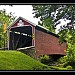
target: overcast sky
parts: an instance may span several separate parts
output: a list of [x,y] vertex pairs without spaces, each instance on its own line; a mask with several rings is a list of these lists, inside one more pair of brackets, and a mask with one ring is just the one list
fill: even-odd
[[33,12],[32,8],[33,10],[32,5],[13,5],[12,7],[8,5],[1,5],[0,7],[0,11],[2,9],[6,9],[7,14],[8,13],[12,12],[14,15],[15,16],[17,16],[17,18],[20,16],[36,24],[38,24],[39,19],[35,18],[33,18],[34,14],[32,14]]
[[[0,8],[0,10],[5,9],[6,9],[6,12],[9,13],[11,12],[15,14],[13,15],[18,17],[17,18],[20,16],[38,25],[38,23],[39,19],[32,17],[35,15],[31,13],[33,13],[33,12],[32,8],[33,9],[32,5],[13,5],[12,7],[8,5],[1,5]],[[57,31],[58,33],[58,29],[59,29],[62,24],[63,26],[66,22],[70,22],[68,21],[65,22],[64,20],[61,20],[61,24],[57,26],[56,32]]]

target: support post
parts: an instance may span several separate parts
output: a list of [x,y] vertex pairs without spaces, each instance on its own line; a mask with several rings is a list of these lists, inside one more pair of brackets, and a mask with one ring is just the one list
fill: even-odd
[[4,34],[4,51],[5,49],[5,32]]

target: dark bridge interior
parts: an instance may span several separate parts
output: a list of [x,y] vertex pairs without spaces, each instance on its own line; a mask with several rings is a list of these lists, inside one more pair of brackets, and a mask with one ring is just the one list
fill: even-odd
[[11,50],[15,49],[20,48],[31,46],[32,46],[32,27],[30,26],[21,26],[23,27],[19,27],[11,28],[10,33],[9,46],[10,51]]

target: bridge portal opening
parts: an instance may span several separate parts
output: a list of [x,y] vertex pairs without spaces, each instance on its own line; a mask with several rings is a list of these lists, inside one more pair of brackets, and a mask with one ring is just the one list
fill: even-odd
[[30,26],[24,26],[20,27],[15,27],[10,29],[10,33],[9,42],[9,48],[10,50],[14,50],[18,48],[29,47],[27,46],[32,46],[32,27]]

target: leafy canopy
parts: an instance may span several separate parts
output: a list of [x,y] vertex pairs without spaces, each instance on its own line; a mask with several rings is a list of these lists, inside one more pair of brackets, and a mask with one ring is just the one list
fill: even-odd
[[[0,11],[0,47],[3,47],[4,45],[4,39],[6,39],[6,43],[7,41],[7,33],[8,32],[4,33],[4,24],[5,24],[5,22],[8,27],[12,21],[13,23],[13,21],[16,17],[13,16],[12,12],[8,13],[10,14],[7,14],[5,9],[1,10]],[[5,33],[5,35],[6,37],[4,37],[4,36]]]
[[33,5],[33,10],[34,12],[32,13],[36,15],[33,17],[40,18],[40,23],[39,21],[40,25],[41,25],[47,28],[52,32],[54,32],[56,28],[56,26],[60,24],[61,23],[60,19],[63,19],[65,21],[70,20],[70,22],[64,25],[61,24],[58,35],[60,36],[60,40],[62,43],[65,38],[67,45],[67,62],[75,62],[75,58],[74,60],[75,56],[75,5]]
[[[60,31],[61,31],[62,29],[74,29],[74,25],[73,25],[75,21],[74,20],[75,20],[75,5],[32,5],[33,6],[33,10],[34,11],[33,14],[35,14],[35,16],[33,17],[40,18],[40,20],[42,23],[39,24],[42,25],[42,26],[45,25],[45,27],[48,27],[49,28],[50,27],[51,30],[51,27],[52,27],[52,29],[55,29],[57,25],[61,23],[61,21],[59,21],[60,19],[64,19],[65,22],[66,20],[70,20],[71,22],[68,24],[66,25],[61,26],[61,30]],[[69,24],[70,24],[70,25]]]

